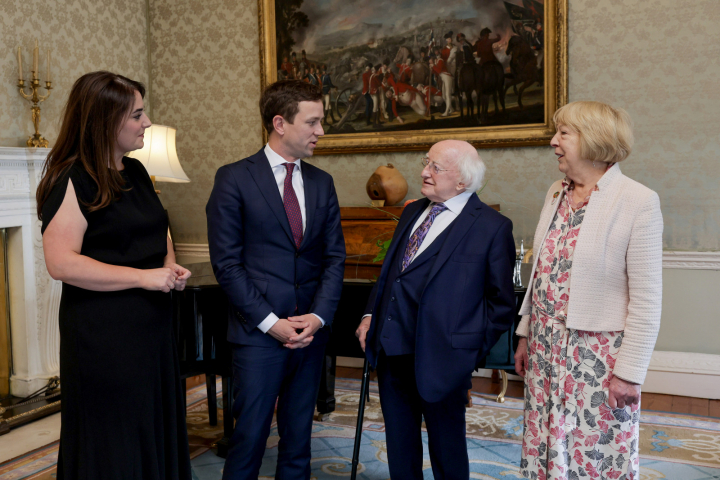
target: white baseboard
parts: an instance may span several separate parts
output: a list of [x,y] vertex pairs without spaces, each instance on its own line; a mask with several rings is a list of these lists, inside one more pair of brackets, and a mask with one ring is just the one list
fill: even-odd
[[[642,392],[686,396],[699,398],[720,399],[720,355],[681,352],[655,351],[652,356],[645,382],[642,387]],[[491,370],[479,369],[472,376],[491,377]],[[508,379],[523,381],[522,377],[508,373]]]
[[28,396],[47,386],[50,376],[22,377],[13,375],[10,379],[10,390],[13,396],[23,398]]
[[647,376],[642,388],[643,392],[675,395],[714,399],[720,399],[720,355],[680,352],[654,351],[652,357]]
[[[713,399],[720,399],[720,355],[680,352],[654,351],[642,391],[648,393],[655,393]],[[337,365],[347,367],[362,368],[364,360],[357,358],[337,357]],[[491,377],[491,370],[485,369],[479,369],[472,376],[485,377]],[[510,380],[522,381],[522,377],[512,374],[507,374]]]

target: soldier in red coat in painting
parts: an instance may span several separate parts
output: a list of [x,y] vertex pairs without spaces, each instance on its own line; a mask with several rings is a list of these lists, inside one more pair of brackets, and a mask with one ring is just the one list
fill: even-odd
[[399,68],[398,81],[409,84],[411,80],[412,72],[412,67],[410,66],[412,62],[412,58],[408,57],[404,63],[399,63],[395,65]]
[[293,63],[292,65],[292,63],[288,61],[288,56],[284,57],[280,69],[285,71],[286,73],[286,78],[289,79],[294,79]]
[[390,87],[386,93],[386,97],[391,99],[394,113],[397,117],[399,122],[403,124],[403,121],[397,113],[397,104],[410,107],[418,115],[423,116],[426,114],[427,108],[424,94],[414,87],[402,82],[396,82],[394,87]]
[[454,48],[452,41],[453,32],[451,31],[443,35],[446,43],[441,52],[441,56],[443,60],[447,63],[449,59]]
[[430,106],[439,106],[442,101],[442,94],[440,90],[430,85],[426,86],[419,84],[417,88],[422,95],[424,104],[426,109],[425,115],[430,117],[431,113]]
[[445,104],[445,112],[440,116],[447,116],[453,113],[452,104],[452,96],[454,88],[453,77],[448,71],[447,69],[445,60],[441,57],[439,57],[431,64],[432,70],[438,81],[437,82],[440,88],[442,97]]

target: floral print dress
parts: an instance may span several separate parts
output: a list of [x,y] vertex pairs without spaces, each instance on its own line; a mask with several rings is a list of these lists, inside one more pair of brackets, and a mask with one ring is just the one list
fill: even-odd
[[600,479],[639,480],[639,463],[638,450],[640,405],[612,410],[608,404],[608,388],[619,349],[623,339],[623,332],[591,332],[566,328],[567,305],[570,298],[570,283],[573,253],[590,196],[576,206],[572,201],[573,182],[566,178],[563,182],[563,191],[557,200],[561,201],[542,248],[537,254],[537,266],[532,285],[533,294],[528,343],[528,365],[525,381],[524,435],[520,470],[523,477],[535,480],[561,479],[566,480]]

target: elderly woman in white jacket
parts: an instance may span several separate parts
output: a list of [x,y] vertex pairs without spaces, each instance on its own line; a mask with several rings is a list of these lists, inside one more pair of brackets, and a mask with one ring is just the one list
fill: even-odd
[[534,239],[535,262],[528,291],[520,312],[524,316],[516,332],[521,338],[515,358],[517,372],[525,378],[525,409],[521,472],[526,478],[551,479],[605,478],[630,480],[639,478],[638,448],[640,393],[660,325],[662,282],[662,217],[657,193],[621,174],[619,163],[629,155],[633,141],[630,119],[626,112],[598,102],[573,102],[559,109],[553,118],[557,131],[551,142],[564,179],[554,183],[548,192]]

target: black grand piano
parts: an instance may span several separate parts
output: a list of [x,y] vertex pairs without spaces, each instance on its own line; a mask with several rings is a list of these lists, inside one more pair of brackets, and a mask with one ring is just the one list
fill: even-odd
[[[185,264],[194,273],[183,292],[173,292],[174,318],[178,343],[181,374],[183,378],[205,373],[208,396],[209,418],[211,424],[217,425],[216,376],[222,377],[223,420],[224,438],[217,443],[218,455],[224,457],[234,428],[231,409],[233,395],[232,391],[231,348],[226,340],[228,315],[228,301],[213,274],[209,263]],[[373,286],[373,281],[359,279],[345,279],[338,309],[335,317],[323,367],[323,374],[317,401],[318,414],[326,414],[335,411],[335,382],[336,360],[338,356],[360,358],[364,355],[354,334]],[[506,333],[493,349],[489,358],[493,358],[493,368],[511,368],[515,345],[512,334]],[[519,306],[524,296],[525,289],[516,290],[516,301]]]

